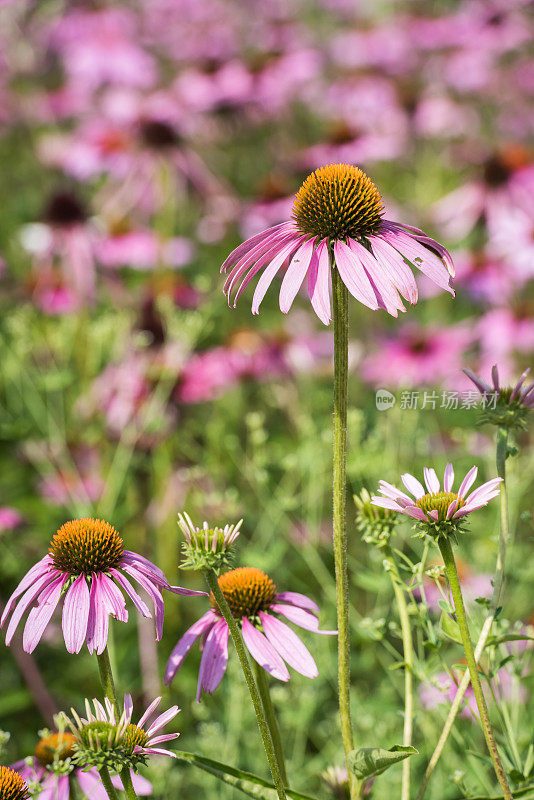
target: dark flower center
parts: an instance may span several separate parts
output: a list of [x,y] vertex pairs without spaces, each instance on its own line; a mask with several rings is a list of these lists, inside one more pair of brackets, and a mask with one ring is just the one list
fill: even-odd
[[439,492],[437,493],[428,493],[416,500],[415,505],[422,509],[427,514],[433,510],[437,510],[439,522],[445,520],[448,508],[452,501],[457,501],[457,509],[465,505],[465,500],[458,497],[457,493],[449,492]]
[[[276,587],[273,581],[260,569],[245,567],[232,570],[221,575],[218,580],[220,587],[234,617],[239,620],[243,617],[256,617],[260,611],[268,610],[276,597]],[[210,598],[213,609],[220,614],[218,607],[212,594]]]
[[87,219],[88,215],[83,203],[75,194],[67,191],[59,191],[50,198],[45,208],[43,216],[44,221],[53,226],[62,227],[68,227],[79,224],[83,224]]
[[156,149],[164,149],[172,147],[178,144],[179,140],[178,134],[175,130],[169,123],[159,120],[146,120],[140,123],[140,136],[143,143],[147,146]]
[[68,521],[57,531],[50,543],[49,552],[57,569],[75,575],[97,572],[105,572],[119,564],[123,554],[123,541],[118,532],[106,521],[89,518]]
[[53,763],[56,757],[61,761],[65,760],[74,754],[73,746],[75,742],[75,737],[70,733],[64,732],[62,733],[55,733],[40,740],[35,749],[35,756],[43,766]]
[[0,766],[0,800],[24,800],[29,797],[29,792],[25,782],[19,774],[12,769],[4,766]]
[[341,164],[332,164],[317,170],[304,181],[296,196],[293,211],[293,217],[300,231],[319,238],[340,239],[364,237],[378,232],[383,212],[382,199],[375,185],[362,170],[351,165]]

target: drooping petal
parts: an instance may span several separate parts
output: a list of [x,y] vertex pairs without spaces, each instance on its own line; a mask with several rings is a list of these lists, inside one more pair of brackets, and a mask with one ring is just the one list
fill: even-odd
[[217,622],[218,617],[214,611],[211,610],[206,613],[190,627],[180,639],[174,648],[167,663],[164,679],[166,685],[170,684],[176,673],[180,668],[186,655],[198,638],[200,636]]
[[234,266],[228,276],[223,287],[223,292],[227,295],[229,306],[236,285],[242,280],[241,286],[239,288],[234,299],[234,308],[238,298],[246,287],[257,273],[268,264],[280,249],[284,245],[295,239],[296,235],[295,233],[285,231],[274,234],[270,237],[265,239]]
[[143,728],[145,722],[149,719],[151,715],[155,710],[161,702],[162,698],[161,695],[153,700],[137,723],[138,728]]
[[91,582],[89,615],[87,627],[87,645],[90,653],[96,652],[99,655],[103,652],[107,644],[109,628],[109,615],[100,585],[99,574],[93,572]]
[[269,237],[278,230],[285,228],[287,228],[290,223],[285,222],[267,229],[256,234],[245,241],[232,251],[223,263],[221,267],[221,273],[226,272],[228,268],[235,264],[247,253],[256,246],[264,239]]
[[301,674],[310,678],[314,678],[318,676],[318,671],[317,666],[312,656],[296,634],[286,625],[277,618],[260,611],[260,617],[266,637],[281,656],[288,664]]
[[[89,800],[108,800],[107,793],[100,779],[99,772],[94,768],[87,771],[79,769],[75,769],[75,775],[83,795]],[[119,788],[114,782],[115,787],[122,789],[122,782]],[[116,775],[114,781],[119,777]]]
[[226,670],[228,659],[228,639],[229,631],[227,623],[224,619],[220,619],[210,630],[207,636],[202,657],[201,668],[199,674],[199,683],[197,691],[197,703],[200,699],[200,691],[203,689],[210,694],[214,692],[222,679]]
[[367,274],[376,293],[379,306],[384,308],[392,316],[397,317],[399,311],[404,312],[406,311],[396,287],[382,268],[375,258],[365,247],[355,240],[349,238],[348,243],[350,248],[353,253],[359,260]]
[[343,282],[351,294],[364,305],[374,310],[378,309],[378,304],[374,290],[365,271],[358,260],[347,245],[338,240],[334,245],[334,253],[336,265]]
[[149,737],[153,736],[155,733],[163,728],[178,714],[180,710],[177,705],[174,705],[168,709],[157,717],[146,732]]
[[469,471],[462,482],[459,488],[458,492],[458,496],[464,498],[476,479],[478,471],[478,467],[473,466]]
[[378,236],[369,237],[375,258],[386,272],[387,276],[396,287],[404,298],[412,304],[416,304],[418,297],[417,285],[411,270],[402,257],[393,247]]
[[22,617],[27,609],[44,589],[52,583],[61,573],[57,571],[44,574],[40,579],[36,578],[35,582],[28,588],[17,604],[6,631],[5,643],[9,646],[15,631]]
[[414,505],[410,506],[405,506],[401,512],[415,519],[423,521],[427,521],[425,513],[417,506]]
[[311,258],[308,273],[307,289],[313,309],[319,318],[325,325],[329,325],[332,317],[331,306],[330,281],[330,270],[329,257],[327,245],[324,239],[317,247]]
[[[372,504],[380,507],[398,512],[402,512],[403,508],[398,502],[390,498],[375,496],[374,495],[371,499]],[[414,501],[411,501],[410,503],[410,504]]]
[[247,618],[243,616],[242,625],[242,633],[245,644],[250,653],[260,666],[277,679],[285,682],[289,680],[290,676],[286,666],[281,658],[265,636],[253,626]]
[[440,490],[440,483],[436,473],[434,469],[424,467],[424,475],[425,483],[429,493],[438,493]]
[[466,376],[472,381],[482,394],[491,394],[493,391],[492,387],[487,384],[480,378],[470,369],[464,367],[463,371]]
[[108,612],[120,621],[127,622],[128,618],[128,613],[125,607],[125,599],[122,593],[115,583],[105,573],[101,573],[100,581],[103,598],[107,608]]
[[315,613],[319,613],[319,606],[310,598],[302,594],[295,592],[287,591],[277,594],[277,600],[288,603],[295,606],[306,609]]
[[279,298],[279,302],[280,308],[283,313],[288,313],[307,273],[313,253],[315,241],[311,240],[303,243],[292,259],[282,281]]
[[450,285],[451,277],[447,268],[443,261],[433,252],[411,235],[400,230],[386,230],[381,234],[385,241],[392,245],[399,253],[407,258],[414,266],[420,270],[438,286],[454,295],[454,291]]
[[152,615],[146,604],[141,597],[136,591],[128,579],[120,572],[116,568],[111,568],[110,573],[117,582],[126,592],[134,604],[137,610],[145,617],[150,618]]
[[169,582],[167,580],[163,571],[152,562],[140,554],[130,551],[125,550],[119,566],[122,566],[122,563],[127,563],[139,570],[149,578],[153,582],[165,587],[169,586]]
[[59,601],[63,587],[68,577],[67,575],[61,575],[43,590],[39,600],[39,604],[30,611],[24,630],[23,637],[23,649],[29,653],[33,652],[41,637]]
[[316,616],[302,608],[275,603],[270,605],[270,610],[284,616],[295,624],[307,630],[326,635],[336,635],[338,631],[326,630],[320,630],[318,620]]
[[447,463],[444,473],[444,491],[448,493],[452,491],[452,487],[454,482],[454,469],[452,463]]
[[409,496],[395,486],[383,480],[379,480],[379,485],[381,493],[388,497],[392,499],[398,500],[402,499],[410,504],[414,503],[413,502],[413,498]]
[[62,627],[66,648],[69,653],[79,653],[83,645],[86,636],[89,613],[90,601],[90,593],[85,574],[81,574],[72,584],[66,594],[64,599],[62,619]]
[[259,280],[253,295],[252,306],[252,314],[258,314],[260,305],[266,293],[274,278],[281,268],[284,261],[292,255],[298,247],[301,240],[300,238],[289,242],[280,249],[264,271]]
[[425,495],[425,491],[422,485],[415,477],[408,473],[405,473],[400,477],[408,491],[412,493],[416,499],[419,499]]
[[2,627],[7,617],[10,613],[14,606],[16,599],[22,595],[37,579],[53,569],[53,563],[51,557],[47,555],[33,566],[25,575],[9,598],[4,609],[0,622],[0,627]]
[[154,603],[155,610],[156,638],[158,641],[162,638],[164,615],[164,602],[160,591],[156,584],[151,582],[150,578],[137,568],[129,564],[123,564],[122,569],[135,579],[149,595]]

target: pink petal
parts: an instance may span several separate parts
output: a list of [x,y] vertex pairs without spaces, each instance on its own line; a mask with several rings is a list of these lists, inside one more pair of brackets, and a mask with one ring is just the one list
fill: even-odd
[[315,662],[308,650],[303,644],[297,635],[286,625],[276,618],[262,612],[259,613],[260,618],[266,637],[281,656],[288,664],[301,674],[307,677],[314,678],[318,676],[318,670]]
[[406,256],[411,263],[433,281],[439,287],[448,291],[454,295],[454,292],[450,286],[450,275],[447,267],[438,256],[409,234],[399,231],[388,231],[381,234],[385,241],[392,245],[400,254]]
[[275,603],[270,606],[270,610],[284,616],[292,622],[307,630],[326,635],[337,635],[337,631],[323,630],[319,630],[319,622],[315,616],[302,608]]
[[474,466],[469,470],[466,476],[462,482],[458,491],[458,496],[464,498],[465,496],[476,479],[478,471],[478,467]]
[[421,521],[427,522],[427,518],[422,509],[417,506],[413,505],[411,506],[407,506],[402,509],[402,513],[403,513],[413,518],[417,519]]
[[164,680],[165,685],[169,685],[173,679],[176,673],[181,667],[185,657],[198,638],[203,633],[216,623],[218,618],[214,611],[210,610],[204,614],[201,618],[190,627],[180,639],[174,648],[167,663]]
[[480,379],[472,370],[466,368],[462,370],[467,377],[472,381],[482,394],[491,394],[493,391],[492,387],[487,384]]
[[23,649],[29,653],[33,652],[41,637],[59,601],[63,587],[68,577],[67,575],[61,575],[48,586],[43,591],[39,599],[39,604],[30,611],[24,630],[23,637]]
[[40,579],[36,579],[34,583],[26,591],[18,603],[7,628],[5,642],[9,647],[15,631],[23,615],[27,609],[45,587],[49,586],[53,580],[62,574],[58,570],[44,574]]
[[153,601],[155,609],[156,635],[157,642],[161,639],[163,631],[164,611],[164,605],[161,593],[156,585],[136,567],[126,564],[122,564],[122,569],[135,579],[149,595]]
[[294,606],[300,607],[319,614],[319,607],[315,602],[303,594],[288,591],[286,592],[278,593],[276,599],[283,602],[286,602]]
[[153,700],[144,713],[136,725],[140,728],[143,728],[145,722],[149,719],[151,715],[161,702],[162,698],[161,696]]
[[425,483],[427,487],[429,493],[440,493],[440,483],[436,473],[434,469],[424,467],[424,475]]
[[[398,512],[402,512],[403,508],[399,503],[394,500],[390,498],[381,497],[373,496],[371,499],[371,503],[376,506],[391,510]],[[411,505],[413,501],[410,501],[410,505]]]
[[149,618],[152,616],[148,607],[127,578],[115,568],[111,568],[110,573],[117,582],[126,592],[131,599],[138,611],[145,617]]
[[425,495],[426,493],[422,485],[415,477],[408,473],[405,473],[400,477],[408,491],[412,493],[416,499],[419,499]]
[[294,238],[294,234],[283,231],[279,231],[263,240],[257,245],[243,258],[233,267],[226,280],[223,287],[223,292],[227,295],[229,303],[233,291],[237,283],[248,273],[249,277],[245,285],[249,283],[251,278],[263,267],[270,261],[283,244],[287,243]]
[[128,613],[125,608],[125,599],[117,585],[105,573],[101,573],[100,581],[103,598],[108,612],[120,621],[127,622],[128,618]]
[[330,267],[328,249],[324,239],[313,253],[308,271],[308,279],[307,283],[308,293],[313,308],[318,317],[325,325],[329,325],[332,317],[331,306],[330,281]]
[[197,691],[197,703],[200,698],[200,692],[202,688],[211,695],[218,686],[226,670],[228,659],[228,639],[229,631],[227,623],[224,619],[220,619],[210,630],[205,643],[199,674],[199,683]]
[[[29,587],[31,587],[36,579],[48,572],[53,571],[53,563],[51,557],[47,555],[33,566],[26,574],[20,582],[8,600],[5,607],[0,620],[0,627],[2,627],[7,617],[14,606],[16,599],[22,595]],[[58,574],[57,569],[55,574]]]
[[69,653],[79,653],[85,640],[89,613],[90,601],[90,593],[85,574],[81,574],[72,584],[66,594],[64,599],[62,619],[62,627],[66,648]]
[[403,499],[411,505],[414,499],[412,498],[400,490],[395,486],[383,480],[379,480],[379,485],[381,493],[388,497],[392,499],[397,500]]
[[221,266],[221,273],[225,272],[229,267],[235,263],[254,247],[258,245],[262,240],[271,236],[276,231],[288,226],[288,223],[286,222],[265,230],[253,236],[244,242],[231,252]]
[[285,260],[295,251],[298,246],[300,239],[295,239],[279,249],[276,255],[265,269],[259,280],[253,295],[252,306],[252,314],[258,314],[260,305],[266,293],[274,278],[281,268]]
[[294,255],[282,281],[279,298],[280,309],[284,313],[288,313],[306,275],[314,250],[314,239],[304,243]]
[[362,245],[355,240],[349,239],[348,243],[350,248],[353,253],[359,260],[366,272],[376,293],[378,302],[381,307],[385,308],[388,313],[394,317],[398,317],[398,311],[404,312],[406,310],[395,286],[384,271],[382,269],[380,264],[370,252]]
[[290,677],[288,670],[281,658],[265,636],[253,626],[247,618],[243,616],[242,625],[242,631],[244,642],[252,657],[256,660],[259,665],[277,679],[283,681],[288,681]]
[[[138,795],[145,796],[151,795],[153,788],[151,783],[141,775],[134,773],[131,769],[130,774],[135,793]],[[124,791],[122,781],[119,775],[110,777],[115,788]],[[106,800],[108,794],[104,793]],[[91,797],[89,800],[93,800]]]
[[150,737],[158,731],[163,728],[178,714],[180,710],[176,704],[166,711],[158,716],[154,721],[146,732],[148,737]]
[[418,298],[418,292],[416,283],[412,272],[402,257],[393,247],[378,236],[369,237],[375,258],[383,268],[388,277],[400,292],[402,296],[412,304],[416,303]]
[[454,481],[454,469],[452,463],[447,463],[444,474],[444,492],[451,492]]
[[360,263],[349,247],[339,240],[334,243],[334,255],[336,264],[341,278],[351,294],[358,300],[365,305],[374,310],[378,310],[378,304],[375,293],[367,275]]
[[93,573],[90,594],[90,607],[87,628],[87,645],[90,653],[96,652],[99,655],[103,652],[107,644],[109,628],[109,616],[101,589],[99,577],[98,573]]
[[[107,794],[102,784],[97,770],[93,768],[86,772],[79,769],[75,769],[76,778],[83,794],[89,800],[108,800]],[[122,789],[122,782],[119,786],[115,786]],[[116,781],[118,776],[111,780]]]

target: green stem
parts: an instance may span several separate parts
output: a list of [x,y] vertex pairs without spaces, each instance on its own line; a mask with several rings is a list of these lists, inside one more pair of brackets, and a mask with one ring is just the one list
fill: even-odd
[[[497,475],[503,479],[500,495],[500,528],[499,547],[492,593],[488,615],[481,630],[474,654],[477,662],[480,658],[488,640],[495,617],[500,604],[505,574],[506,548],[509,540],[508,503],[506,477],[506,460],[508,452],[508,432],[506,428],[500,426],[497,433],[496,454]],[[466,671],[461,680],[438,742],[430,759],[419,791],[416,800],[422,800],[428,786],[431,777],[438,763],[451,731],[470,681],[469,671]]]
[[491,726],[487,707],[478,672],[476,660],[470,636],[466,613],[452,547],[448,538],[442,536],[437,540],[443,558],[454,603],[457,621],[460,631],[472,686],[478,706],[482,728],[498,780],[504,795],[505,800],[512,800],[512,796],[499,755]]
[[[397,605],[401,628],[403,648],[405,687],[405,699],[403,745],[407,746],[411,745],[413,728],[413,643],[407,602],[404,588],[391,547],[387,545],[385,553],[388,560],[389,572]],[[401,800],[410,800],[410,758],[403,760]]]
[[353,731],[350,704],[350,638],[349,615],[349,590],[346,517],[346,463],[347,439],[348,359],[348,291],[335,266],[332,250],[330,252],[333,298],[334,340],[334,414],[333,477],[333,542],[335,567],[338,634],[338,669],[339,703],[341,730],[351,789],[351,798],[355,799],[361,796],[361,791],[353,779],[348,764],[348,755],[353,748]]
[[205,576],[209,587],[220,611],[226,621],[236,649],[251,697],[267,758],[279,800],[286,800],[284,781],[282,775],[282,769],[279,763],[257,685],[256,685],[240,629],[219,586],[216,574],[213,569],[206,569]]
[[270,731],[282,778],[285,786],[288,787],[288,782],[282,743],[280,732],[271,696],[267,674],[266,672],[259,664],[255,663],[255,672],[257,685],[262,702],[268,726]]
[[107,766],[102,766],[99,771],[99,775],[110,800],[118,800],[118,796],[114,786],[113,786]]
[[[97,658],[102,686],[105,696],[113,703],[117,717],[120,718],[121,712],[116,692],[107,645],[101,655],[97,654]],[[126,796],[131,800],[138,800],[132,781],[129,767],[125,767],[121,773],[121,778]],[[109,773],[106,768],[108,780],[109,778]],[[117,796],[115,793],[115,800]],[[106,786],[106,790],[109,792]]]

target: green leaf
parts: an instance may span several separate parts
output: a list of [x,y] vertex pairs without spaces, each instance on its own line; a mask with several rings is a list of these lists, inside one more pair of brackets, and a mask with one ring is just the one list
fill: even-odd
[[494,637],[490,637],[486,643],[486,647],[493,646],[503,643],[509,642],[522,641],[534,641],[534,637],[523,634],[521,635],[510,634],[501,636]]
[[349,767],[358,780],[364,780],[381,774],[391,766],[419,752],[414,747],[408,746],[395,745],[388,750],[377,747],[358,748],[350,752],[348,756],[348,763]]
[[[257,800],[277,800],[278,796],[276,789],[273,784],[255,775],[196,754],[182,751],[175,751],[177,759],[197,767]],[[286,788],[286,796],[292,800],[316,800],[309,796]]]
[[[534,786],[530,786],[512,792],[512,797],[517,798],[521,797],[526,799],[529,797],[534,797]],[[503,795],[481,795],[479,796],[469,796],[468,800],[505,800]],[[461,797],[455,800],[467,800],[464,795]]]
[[440,620],[440,631],[449,639],[462,645],[462,640],[460,630],[457,622],[451,617],[448,614],[442,613]]

